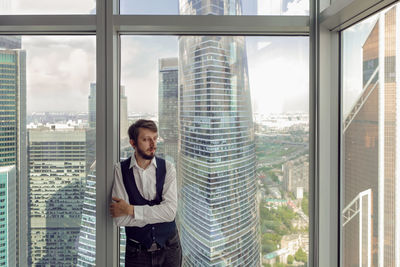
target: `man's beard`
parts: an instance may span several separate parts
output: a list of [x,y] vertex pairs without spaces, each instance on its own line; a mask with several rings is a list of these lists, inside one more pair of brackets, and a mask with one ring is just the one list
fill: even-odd
[[138,147],[136,147],[136,152],[143,158],[147,160],[152,160],[154,158],[155,154],[156,153],[149,155],[147,155],[143,150]]

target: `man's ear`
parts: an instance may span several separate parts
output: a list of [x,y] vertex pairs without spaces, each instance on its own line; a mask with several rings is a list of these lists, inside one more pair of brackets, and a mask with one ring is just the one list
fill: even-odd
[[129,142],[131,145],[131,146],[135,148],[135,143],[133,139],[130,139]]

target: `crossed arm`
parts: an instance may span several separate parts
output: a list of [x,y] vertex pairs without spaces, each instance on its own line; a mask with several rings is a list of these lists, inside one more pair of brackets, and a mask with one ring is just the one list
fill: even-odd
[[152,206],[146,205],[130,205],[128,196],[124,186],[122,176],[120,164],[116,163],[114,170],[114,183],[112,193],[112,199],[113,201],[110,205],[110,213],[117,226],[135,226],[142,227],[148,224],[173,221],[175,218],[177,206],[176,171],[172,164],[168,166],[163,189],[161,204]]

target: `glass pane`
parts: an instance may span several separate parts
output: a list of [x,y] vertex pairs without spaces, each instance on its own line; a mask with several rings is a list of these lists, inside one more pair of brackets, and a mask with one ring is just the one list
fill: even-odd
[[309,0],[248,0],[244,1],[240,0],[150,0],[146,1],[138,0],[120,0],[120,14],[142,14],[165,15],[309,15]]
[[95,116],[94,90],[91,82],[95,80],[95,36],[59,36],[55,37],[43,36],[0,36],[0,212],[0,266],[89,266],[81,263],[94,263],[95,247],[95,163],[95,124],[91,123],[91,118]]
[[55,1],[49,0],[34,0],[36,1],[28,0],[0,0],[0,15],[4,15],[39,14],[96,14],[96,0],[59,0]]
[[399,84],[398,57],[400,50],[399,41],[399,5],[397,4],[359,23],[344,31],[342,47],[343,51],[343,96],[342,155],[343,169],[341,198],[343,203],[341,216],[342,226],[343,266],[396,266],[400,264],[400,204],[398,196],[400,195],[399,156],[398,136],[400,132],[398,111],[399,105]]
[[[180,235],[183,252],[183,266],[258,266],[278,263],[305,265],[308,260],[309,243],[308,192],[309,187],[308,168],[309,126],[308,95],[308,37],[184,36],[121,36],[121,156],[124,160],[134,154],[126,134],[128,125],[139,119],[151,119],[157,121],[159,138],[156,155],[174,164],[177,171],[178,207],[176,221]],[[120,256],[122,267],[125,255]],[[125,241],[125,236],[121,236],[121,243]]]

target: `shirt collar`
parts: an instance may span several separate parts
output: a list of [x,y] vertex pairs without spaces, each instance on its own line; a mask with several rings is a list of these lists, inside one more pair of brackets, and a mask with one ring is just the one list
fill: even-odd
[[[132,167],[141,168],[138,164],[136,160],[136,158],[134,154],[136,152],[133,152],[131,158],[130,167],[128,168],[134,168]],[[156,158],[154,156],[149,166],[152,165],[154,165],[155,168],[157,168]]]

